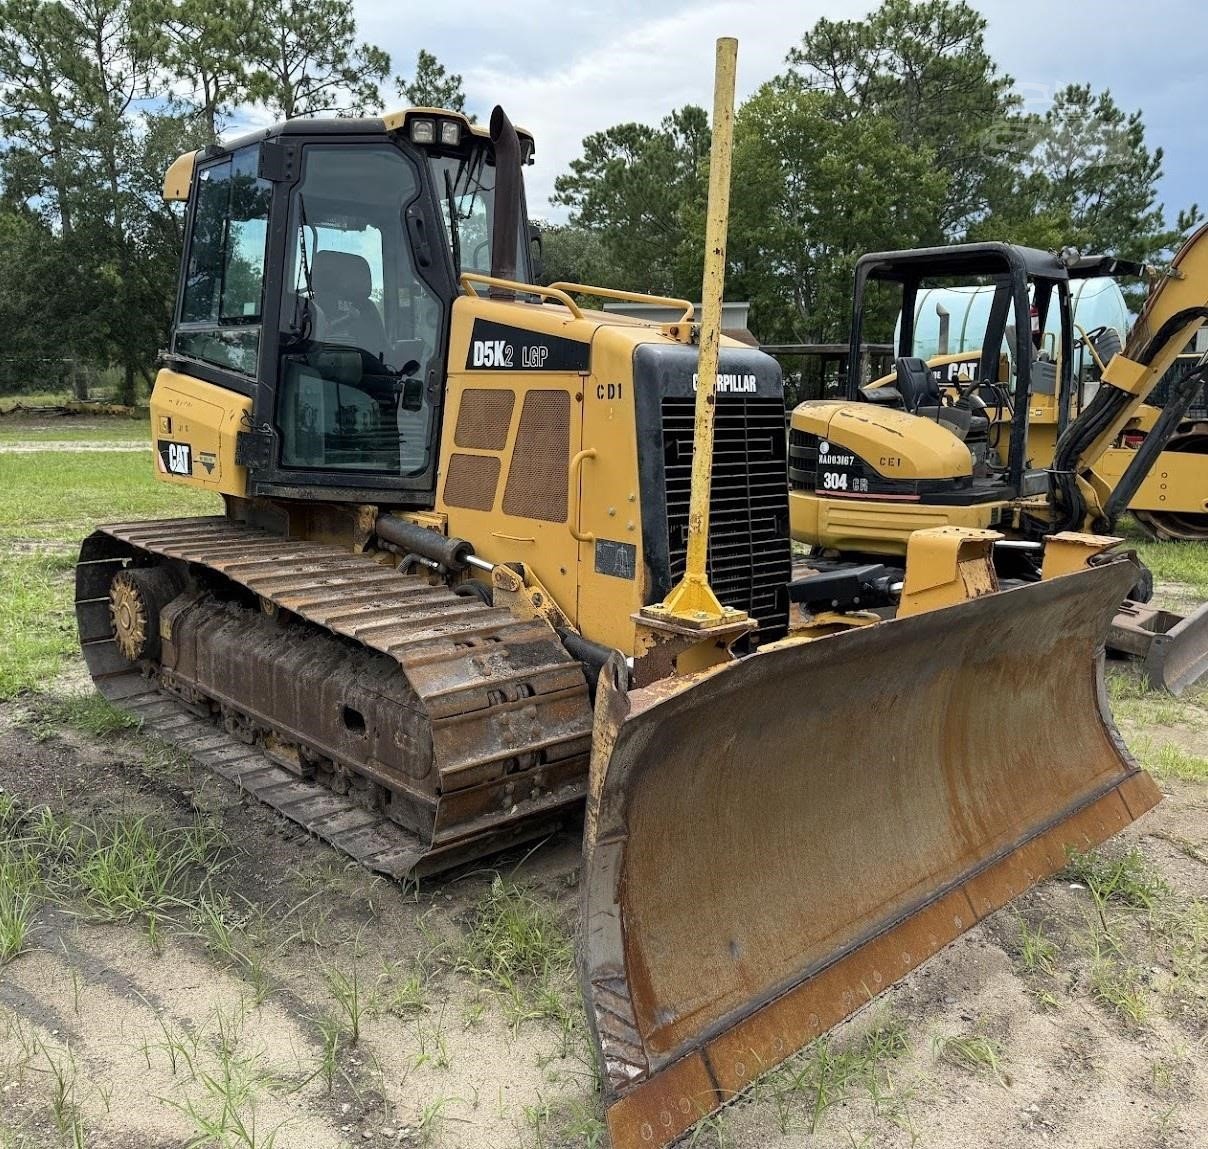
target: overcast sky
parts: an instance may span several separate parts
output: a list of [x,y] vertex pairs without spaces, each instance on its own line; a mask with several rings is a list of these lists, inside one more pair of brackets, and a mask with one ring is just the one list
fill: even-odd
[[[857,0],[679,2],[622,0],[462,0],[444,4],[400,4],[398,0],[353,0],[361,37],[390,51],[395,72],[411,73],[418,48],[431,50],[451,71],[462,73],[469,105],[483,119],[497,102],[537,137],[537,162],[528,172],[530,214],[559,219],[564,213],[547,205],[554,179],[579,152],[580,140],[590,133],[624,121],[658,122],[668,111],[691,101],[711,108],[713,42],[719,34],[739,37],[739,99],[781,70],[786,52],[822,14],[833,19],[859,17],[877,5]],[[1125,110],[1142,109],[1149,143],[1165,149],[1165,176],[1160,191],[1171,218],[1177,208],[1197,201],[1208,209],[1208,189],[1202,185],[1208,143],[1203,54],[1208,35],[1208,4],[1197,0],[973,0],[989,20],[988,49],[1001,67],[1014,77],[1031,110],[1044,111],[1054,90],[1069,82],[1091,82],[1096,89],[1109,87]]]

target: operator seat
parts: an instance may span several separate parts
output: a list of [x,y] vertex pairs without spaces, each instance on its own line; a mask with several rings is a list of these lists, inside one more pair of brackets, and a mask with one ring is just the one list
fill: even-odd
[[381,315],[371,298],[372,278],[368,261],[360,255],[322,248],[314,253],[312,272],[312,286],[314,297],[323,318],[316,335],[320,341],[345,344],[356,347],[379,359],[387,350],[387,339]]
[[910,413],[917,413],[920,407],[938,407],[941,401],[941,392],[935,376],[922,358],[912,357],[902,357],[895,360],[896,387],[902,397],[906,411]]

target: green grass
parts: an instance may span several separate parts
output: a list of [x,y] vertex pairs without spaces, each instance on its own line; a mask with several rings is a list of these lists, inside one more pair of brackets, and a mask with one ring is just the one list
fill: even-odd
[[42,883],[37,856],[15,833],[17,825],[15,810],[8,808],[0,822],[0,908],[0,966],[12,960],[24,951],[38,909]]
[[1045,934],[1043,923],[1033,926],[1021,915],[1018,919],[1018,951],[1017,960],[1020,970],[1026,973],[1051,975],[1055,974],[1059,950],[1055,942]]
[[1132,519],[1127,517],[1121,520],[1119,531],[1136,551],[1138,556],[1152,571],[1156,582],[1185,584],[1193,589],[1202,600],[1208,598],[1208,547],[1198,542],[1158,542],[1148,539]]
[[850,1044],[840,1045],[834,1035],[823,1036],[762,1077],[755,1085],[756,1096],[769,1094],[773,1103],[781,1133],[786,1135],[798,1127],[817,1134],[828,1110],[837,1104],[859,1097],[867,1098],[876,1112],[892,1120],[902,1099],[895,1093],[890,1071],[891,1064],[909,1050],[905,1021],[885,1012],[868,1031]]
[[127,442],[144,444],[150,450],[151,440],[150,423],[146,417],[95,416],[63,416],[40,419],[35,422],[31,419],[9,419],[0,421],[0,443],[89,442]]
[[30,392],[0,398],[0,412],[7,412],[19,407],[28,407],[66,404],[72,400],[72,393],[68,390]]
[[1088,888],[1100,906],[1112,902],[1136,908],[1153,909],[1169,891],[1169,886],[1137,847],[1133,847],[1118,857],[1109,857],[1096,850],[1082,852],[1071,849],[1062,877],[1082,883]]
[[974,1074],[996,1078],[1003,1085],[1010,1085],[1010,1078],[1002,1068],[1003,1053],[1001,1045],[997,1041],[983,1035],[975,1035],[937,1037],[934,1042],[935,1052],[940,1059]]
[[139,728],[142,723],[139,719],[118,709],[90,687],[83,693],[50,697],[40,704],[36,715],[30,724],[36,736],[41,739],[56,735],[65,725],[100,738]]
[[[72,605],[72,570],[80,540],[101,522],[220,513],[221,503],[217,496],[155,481],[150,452],[90,452],[50,451],[27,454],[0,454],[0,701],[47,684],[77,648]],[[36,553],[13,549],[11,540],[29,540],[44,543],[46,549]],[[145,424],[115,419],[112,427],[137,428],[142,435]],[[107,425],[91,434],[97,441],[111,437],[112,430]]]
[[1171,743],[1165,743],[1155,750],[1143,745],[1138,747],[1138,756],[1144,766],[1156,776],[1162,779],[1174,778],[1186,781],[1208,782],[1208,759],[1184,750]]
[[567,1003],[568,991],[573,982],[574,949],[571,935],[555,909],[521,886],[497,876],[472,911],[468,932],[456,951],[455,968],[502,994],[512,1024],[545,1017],[561,1023],[566,1030],[578,1016]]
[[50,451],[0,455],[0,537],[61,540],[72,544],[101,522],[221,513],[221,501],[216,495],[155,480],[150,452],[94,452]]
[[215,872],[211,852],[223,844],[222,832],[207,826],[156,828],[144,818],[129,820],[119,819],[84,828],[75,843],[64,876],[92,920],[108,921],[129,920],[192,904],[197,887],[197,868],[204,866]]
[[1111,712],[1118,721],[1132,723],[1139,727],[1186,725],[1198,725],[1202,720],[1202,713],[1195,704],[1202,693],[1194,689],[1182,698],[1176,698],[1163,690],[1154,690],[1149,687],[1134,663],[1114,663],[1109,666],[1107,686]]
[[74,556],[52,554],[13,554],[0,558],[0,700],[6,700],[21,692],[44,686],[59,670],[63,661],[78,649],[72,606]]

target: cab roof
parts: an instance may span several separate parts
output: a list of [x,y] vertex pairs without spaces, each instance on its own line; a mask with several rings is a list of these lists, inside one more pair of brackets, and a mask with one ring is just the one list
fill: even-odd
[[1001,242],[983,242],[897,251],[868,253],[860,258],[856,266],[856,275],[859,282],[869,279],[909,282],[938,277],[971,277],[1020,272],[1027,277],[1060,281],[1100,276],[1143,275],[1144,265],[1100,255],[1083,255],[1077,252],[1058,253]]
[[[452,110],[420,106],[407,108],[377,117],[350,118],[330,117],[312,117],[292,119],[248,133],[224,143],[211,145],[202,151],[193,151],[180,155],[170,166],[163,180],[163,198],[170,202],[182,202],[188,199],[194,168],[199,158],[214,158],[246,146],[281,137],[327,135],[351,136],[362,135],[372,136],[406,131],[407,124],[414,118],[429,118],[457,121],[467,134],[488,141],[490,137],[489,127],[472,122],[464,113]],[[531,163],[535,152],[535,141],[531,132],[517,125],[515,129],[520,138],[524,163]]]

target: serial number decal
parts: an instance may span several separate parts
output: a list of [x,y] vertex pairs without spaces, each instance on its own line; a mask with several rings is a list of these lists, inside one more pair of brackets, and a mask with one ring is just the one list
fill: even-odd
[[868,494],[869,486],[867,477],[861,474],[857,457],[853,454],[835,450],[833,445],[826,440],[821,440],[818,447],[817,484],[818,488],[827,491]]
[[595,569],[597,573],[630,580],[636,579],[636,544],[632,544],[597,538],[595,545]]
[[168,473],[180,476],[192,476],[192,465],[191,446],[187,443],[181,443],[168,440],[157,440],[158,452],[163,466]]
[[589,368],[590,346],[584,342],[509,326],[477,317],[474,322],[466,363],[466,370],[479,370],[545,372],[551,371],[585,373]]

